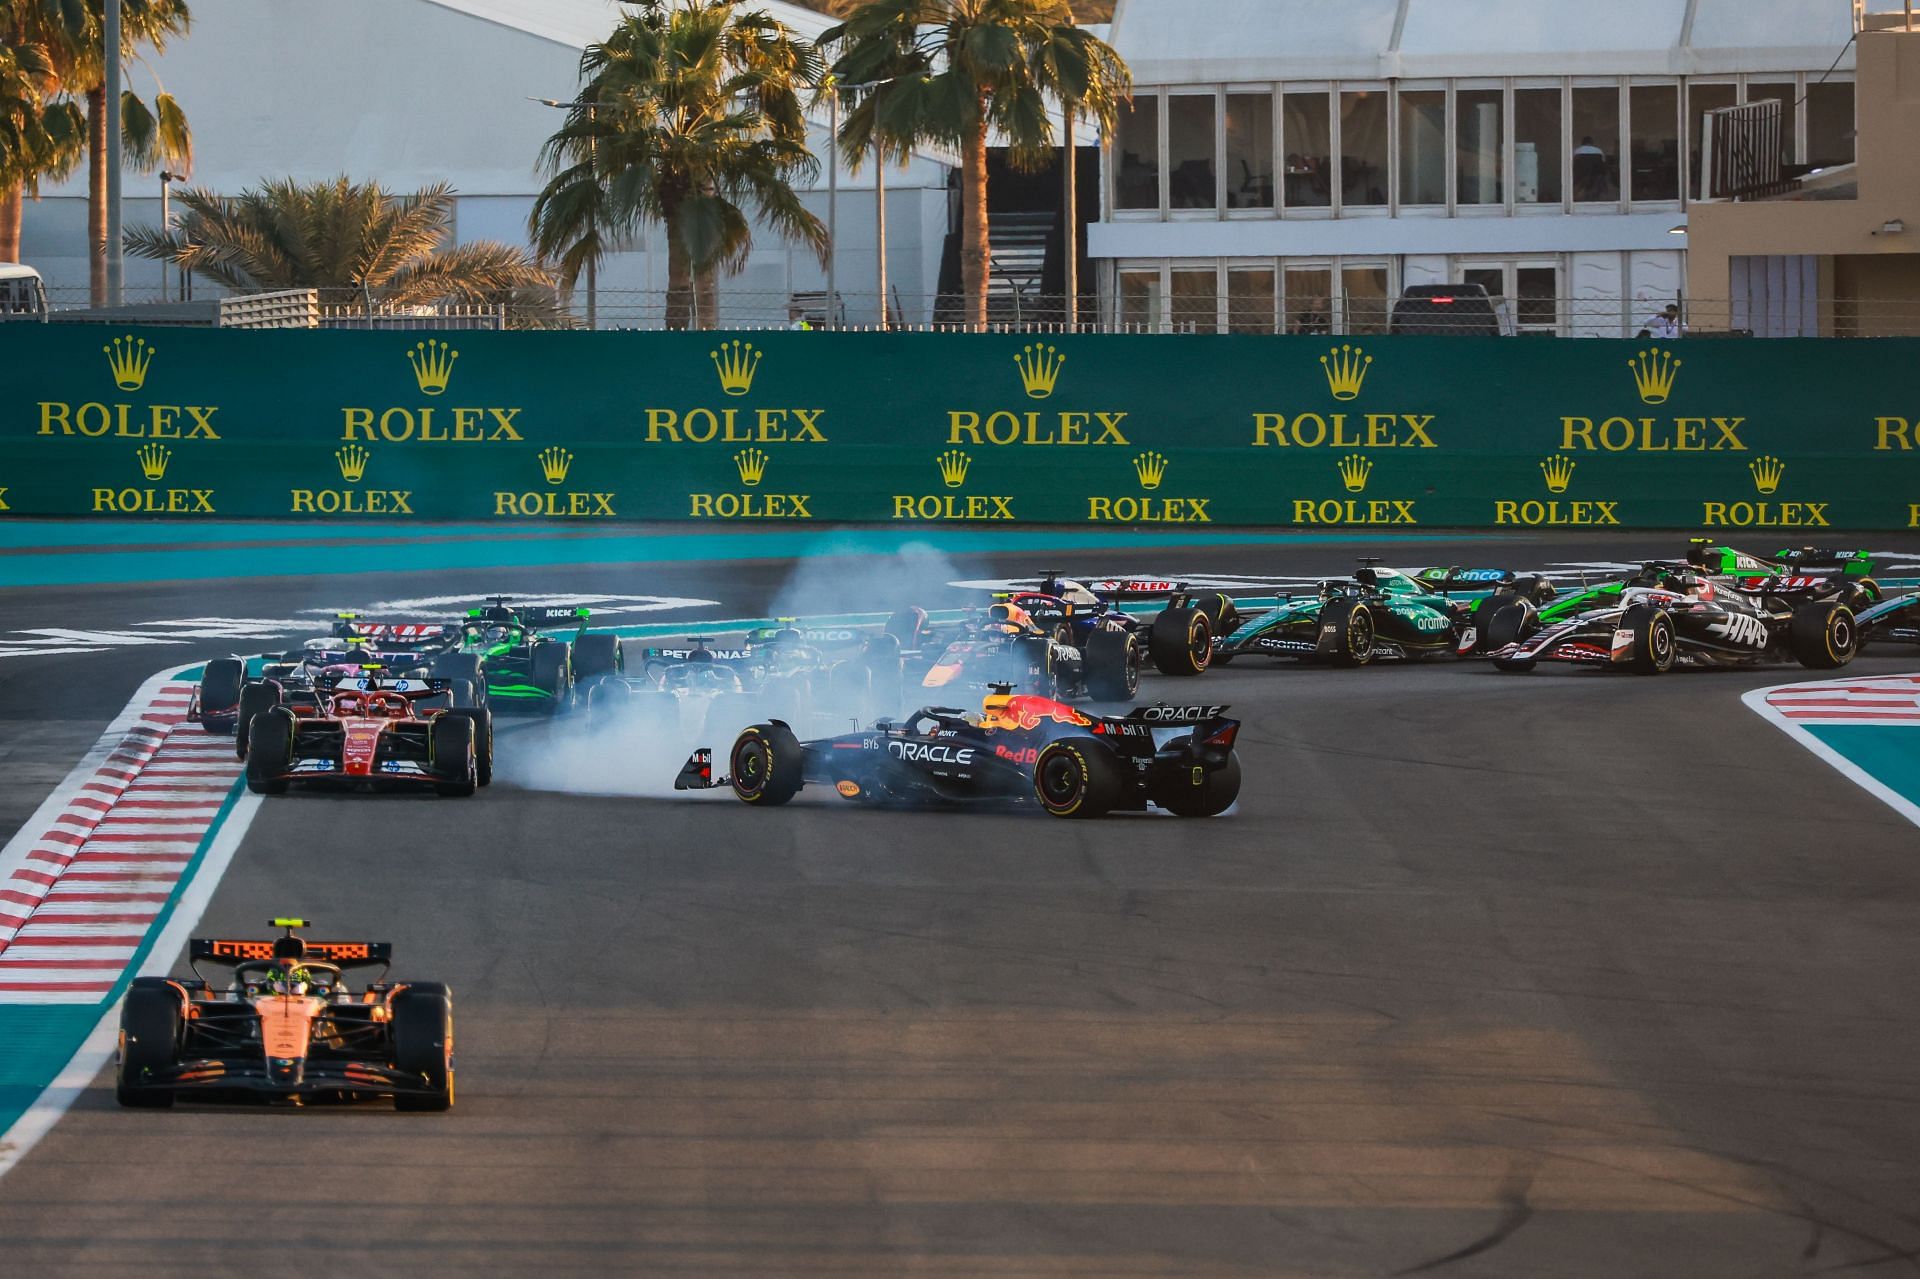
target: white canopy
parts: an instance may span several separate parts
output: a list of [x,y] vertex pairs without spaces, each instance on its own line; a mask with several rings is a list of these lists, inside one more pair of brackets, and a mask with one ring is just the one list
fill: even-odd
[[1142,85],[1298,80],[1539,75],[1699,75],[1795,70],[1824,71],[1839,57],[1842,69],[1852,68],[1852,0],[1119,0],[1112,39]]

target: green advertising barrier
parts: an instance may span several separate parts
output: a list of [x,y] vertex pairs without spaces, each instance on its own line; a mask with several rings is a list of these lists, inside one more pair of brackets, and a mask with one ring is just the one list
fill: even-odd
[[754,333],[750,334],[235,331],[0,325],[0,516],[56,516],[924,522],[949,520],[1127,525],[1875,529],[1920,527],[1920,341],[1639,341],[1516,339]]

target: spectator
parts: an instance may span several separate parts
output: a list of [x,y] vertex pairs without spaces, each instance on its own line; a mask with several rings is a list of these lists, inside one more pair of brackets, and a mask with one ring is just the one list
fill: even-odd
[[1610,168],[1605,152],[1597,146],[1592,135],[1585,135],[1572,154],[1575,201],[1597,201],[1611,198]]
[[1646,331],[1654,340],[1674,340],[1683,336],[1684,329],[1680,319],[1680,307],[1676,304],[1668,304],[1663,310],[1650,318],[1646,323]]

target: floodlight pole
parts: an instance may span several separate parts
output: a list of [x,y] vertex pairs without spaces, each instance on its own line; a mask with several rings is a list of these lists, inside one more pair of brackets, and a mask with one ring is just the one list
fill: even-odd
[[123,277],[121,192],[122,140],[121,65],[121,0],[105,0],[103,39],[104,78],[103,92],[106,115],[106,218],[105,271],[107,306],[119,306],[124,300]]

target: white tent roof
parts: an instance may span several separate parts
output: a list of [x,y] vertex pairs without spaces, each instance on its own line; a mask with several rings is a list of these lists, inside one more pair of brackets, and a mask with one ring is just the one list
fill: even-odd
[[1119,0],[1112,39],[1142,85],[1296,80],[1527,75],[1701,75],[1751,71],[1826,70],[1841,53],[1841,68],[1851,68],[1852,0]]

